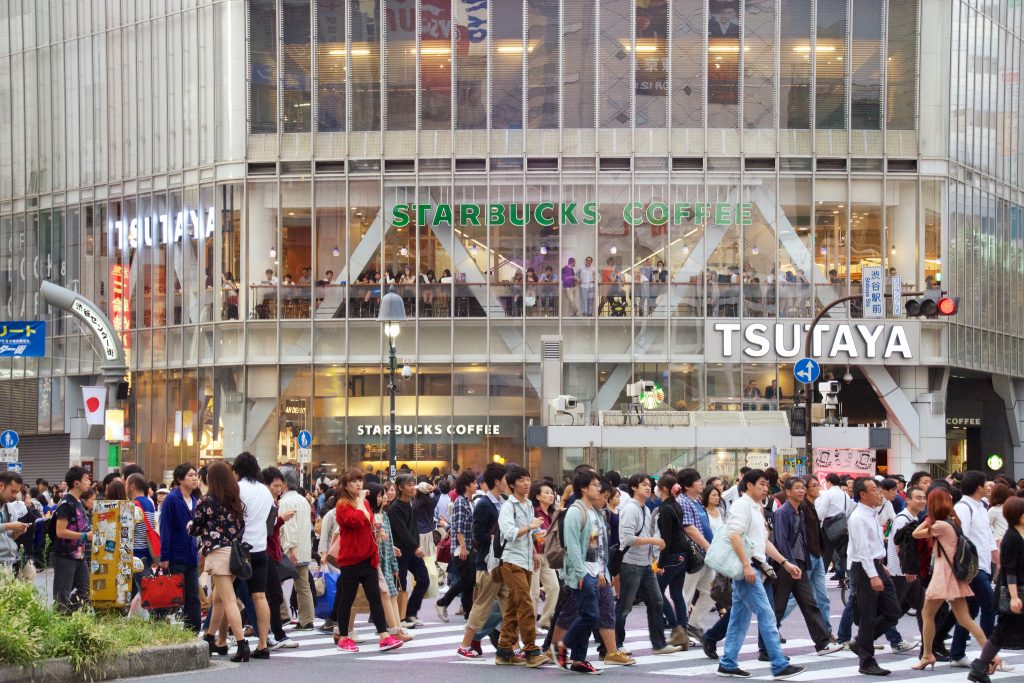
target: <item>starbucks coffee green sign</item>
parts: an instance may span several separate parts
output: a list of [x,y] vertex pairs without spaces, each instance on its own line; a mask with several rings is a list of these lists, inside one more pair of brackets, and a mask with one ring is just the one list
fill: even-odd
[[[543,227],[558,225],[597,225],[602,217],[597,203],[563,203],[541,202],[536,204],[397,204],[392,209],[392,222],[395,227],[404,227],[414,223],[418,225],[445,225],[480,226],[485,223],[496,227],[508,224],[521,227],[532,221]],[[676,225],[686,224],[727,226],[732,225],[751,225],[752,205],[748,203],[695,203],[633,202],[623,206],[622,219],[626,224],[634,226],[646,223],[657,226],[669,224]]]

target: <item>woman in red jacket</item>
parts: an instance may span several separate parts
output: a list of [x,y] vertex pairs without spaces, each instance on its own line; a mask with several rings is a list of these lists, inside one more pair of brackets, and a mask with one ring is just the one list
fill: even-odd
[[363,474],[357,470],[351,469],[343,474],[339,482],[336,515],[338,525],[339,539],[333,546],[337,548],[336,558],[340,574],[335,603],[335,619],[341,635],[337,648],[342,652],[355,653],[360,650],[348,633],[349,618],[358,587],[361,585],[370,607],[371,617],[379,636],[379,650],[384,651],[400,647],[403,641],[389,634],[378,585],[379,552],[377,542],[380,530],[375,527],[373,515],[367,499],[367,492],[363,487]]

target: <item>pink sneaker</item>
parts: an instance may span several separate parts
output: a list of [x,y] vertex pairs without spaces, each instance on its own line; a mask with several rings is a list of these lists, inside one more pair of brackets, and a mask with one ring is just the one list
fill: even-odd
[[379,651],[385,651],[395,649],[401,647],[404,641],[392,635],[388,635],[380,639],[379,644]]
[[359,649],[354,640],[349,637],[340,639],[337,645],[338,650],[347,653],[358,653]]

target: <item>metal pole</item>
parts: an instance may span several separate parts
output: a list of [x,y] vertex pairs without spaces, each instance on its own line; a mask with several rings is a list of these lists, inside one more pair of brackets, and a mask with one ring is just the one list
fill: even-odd
[[[814,318],[805,334],[804,347],[805,357],[812,358],[812,344],[813,332],[823,317],[833,308],[841,303],[856,301],[862,299],[862,293],[839,298],[826,305]],[[812,425],[811,408],[813,400],[813,383],[805,383],[804,390],[805,418],[805,456],[808,460],[808,466],[811,462],[813,441],[812,436]],[[903,296],[921,296],[924,292],[903,293]],[[885,298],[891,298],[891,293],[885,293]]]
[[396,391],[395,374],[397,363],[395,342],[393,337],[389,336],[389,362],[390,368],[388,389],[390,396],[390,433],[389,456],[389,478],[393,481],[396,476],[397,441],[396,436]]

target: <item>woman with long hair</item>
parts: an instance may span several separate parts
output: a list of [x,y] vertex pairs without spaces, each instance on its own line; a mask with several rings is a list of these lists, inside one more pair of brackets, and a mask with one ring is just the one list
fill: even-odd
[[[238,483],[229,465],[222,461],[215,461],[207,470],[208,492],[196,506],[190,531],[191,535],[198,537],[203,569],[212,576],[213,592],[212,600],[219,615],[224,615],[237,643],[236,652],[230,661],[237,662],[248,662],[251,654],[248,642],[245,637],[233,586],[235,578],[230,570],[231,546],[242,541],[244,532],[244,506],[241,500]],[[220,628],[216,637],[209,634],[205,636],[212,654],[227,655],[227,632]]]
[[[1001,604],[994,631],[982,650],[979,658],[972,663],[968,679],[975,683],[990,683],[989,674],[999,667],[996,655],[1001,649],[1024,650],[1024,586],[1024,518],[1024,498],[1012,497],[1004,500],[1001,505],[1001,511],[1007,523],[1007,529],[1000,544],[1001,569],[997,587],[997,594],[1007,593],[1009,597],[1008,612]],[[997,484],[997,487],[1008,488],[1003,484]],[[996,494],[994,489],[993,500]]]
[[688,606],[683,597],[683,588],[686,577],[685,547],[686,539],[682,524],[683,511],[672,492],[678,481],[674,475],[666,474],[658,479],[656,493],[662,502],[654,514],[660,538],[664,540],[665,546],[658,556],[658,571],[656,576],[659,589],[664,593],[668,588],[669,598],[663,601],[663,612],[666,625],[673,629],[668,643],[688,649],[689,639],[685,631],[688,625]]
[[541,519],[541,527],[534,536],[535,551],[539,559],[539,568],[533,572],[531,584],[531,594],[536,608],[540,607],[540,594],[542,586],[545,594],[543,609],[537,622],[537,626],[544,630],[550,629],[560,591],[557,573],[549,565],[544,553],[544,542],[548,531],[552,523],[552,516],[555,511],[555,491],[550,481],[539,481],[532,484],[530,498],[537,517]]
[[370,483],[365,485],[368,492],[367,499],[374,517],[374,523],[380,530],[378,541],[379,552],[378,585],[389,633],[404,642],[411,641],[414,637],[401,627],[398,606],[398,589],[397,585],[398,567],[392,539],[390,521],[385,510],[385,490],[380,484]]
[[350,469],[341,476],[338,488],[336,513],[339,535],[336,557],[340,575],[335,601],[335,617],[340,637],[337,647],[341,652],[357,653],[359,648],[349,634],[350,615],[358,587],[362,586],[370,608],[371,618],[377,630],[380,650],[385,651],[401,647],[403,641],[389,634],[378,584],[379,551],[378,542],[380,531],[375,525],[372,511],[367,499],[369,491],[363,488],[363,475],[359,470]]
[[989,497],[989,503],[988,516],[994,540],[998,546],[1007,531],[1012,524],[1008,522],[1002,511],[1003,506],[1007,500],[1011,497],[1011,492],[1009,488],[1006,484],[1000,482],[995,484]]
[[921,660],[911,668],[921,671],[929,666],[934,667],[936,659],[932,652],[935,629],[935,615],[943,602],[950,602],[956,621],[972,635],[980,646],[985,646],[986,637],[980,626],[971,618],[965,599],[974,595],[968,583],[957,579],[953,571],[953,559],[956,551],[959,522],[954,511],[951,495],[945,488],[938,487],[932,490],[927,497],[928,517],[911,534],[916,539],[933,539],[933,568],[931,580],[926,590],[922,617],[923,627]]

